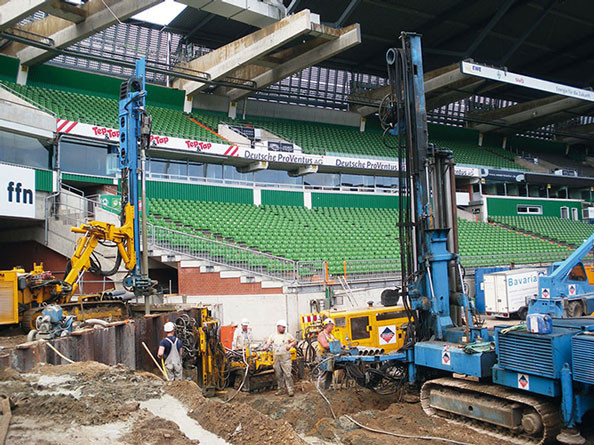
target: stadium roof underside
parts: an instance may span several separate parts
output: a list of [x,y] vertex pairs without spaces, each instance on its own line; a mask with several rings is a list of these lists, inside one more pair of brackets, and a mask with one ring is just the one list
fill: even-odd
[[[594,2],[587,1],[483,0],[444,0],[437,2],[430,0],[400,1],[388,0],[285,0],[284,5],[291,8],[289,14],[308,9],[320,15],[321,23],[338,28],[357,23],[361,25],[362,43],[325,61],[322,65],[337,68],[385,76],[385,53],[388,47],[398,45],[398,36],[402,30],[423,34],[424,66],[426,73],[471,57],[480,63],[507,67],[509,71],[583,88],[594,85],[594,54],[591,43],[594,38]],[[253,32],[256,27],[201,10],[187,8],[169,24],[169,28],[183,33],[188,40],[210,47],[219,47]],[[518,102],[545,96],[535,91],[500,85],[490,95]],[[190,0],[182,1],[190,5]]]
[[[66,48],[77,42],[118,22],[126,20],[134,15],[162,2],[164,0],[112,0],[90,1],[81,6],[76,6],[57,0],[9,0],[0,5],[0,31],[5,31],[12,27],[13,33],[36,40],[58,49]],[[3,53],[17,57],[23,65],[34,65],[45,62],[55,56],[54,52],[42,48],[32,47],[17,42],[13,42],[2,49]],[[40,20],[16,27],[17,23],[39,10],[43,11],[49,15]]]
[[[594,83],[594,54],[590,43],[594,38],[594,3],[586,1],[567,2],[556,0],[537,1],[525,0],[446,0],[439,2],[423,0],[405,2],[388,0],[286,0],[282,3],[294,14],[307,8],[320,15],[321,23],[338,28],[357,23],[361,25],[362,43],[319,63],[322,66],[376,75],[385,76],[385,52],[388,47],[399,45],[398,36],[403,29],[423,34],[424,67],[426,73],[428,110],[477,94],[482,94],[516,103],[526,113],[515,115],[517,108],[501,112],[512,116],[501,120],[502,126],[497,130],[506,133],[515,133],[570,119],[593,111],[586,103],[561,97],[553,97],[540,91],[462,76],[457,77],[457,65],[461,60],[472,59],[479,63],[505,68],[511,71],[581,88],[590,88]],[[187,8],[168,27],[185,34],[187,41],[215,47],[228,43],[258,28],[202,10]],[[387,92],[387,87],[351,96],[362,102],[379,102]],[[353,109],[364,115],[372,113],[375,107],[354,104]],[[432,78],[450,81],[433,90],[430,84]],[[496,126],[481,125],[478,121],[474,126],[485,131],[492,131]],[[478,120],[489,120],[490,116],[473,116]]]
[[[428,110],[432,110],[473,96],[483,96],[503,101],[502,105],[466,110],[467,124],[484,132],[518,133],[558,123],[581,139],[593,140],[591,124],[592,104],[540,91],[462,75],[458,67],[460,61],[469,59],[516,73],[581,88],[591,88],[594,83],[594,54],[591,43],[594,38],[594,2],[583,0],[473,0],[409,0],[176,0],[189,6],[164,28],[142,23],[142,25],[176,33],[184,44],[195,44],[210,51],[192,60],[177,62],[176,69],[190,73],[174,80],[173,86],[184,89],[190,96],[202,91],[214,92],[235,101],[275,83],[311,65],[315,65],[385,78],[385,53],[388,47],[399,45],[398,36],[403,30],[422,34]],[[68,48],[97,32],[119,22],[134,23],[132,16],[163,0],[88,0],[78,7],[60,0],[0,0],[0,32],[7,32],[36,11],[44,11],[48,17],[19,26],[27,39],[36,39],[59,49]],[[365,115],[372,113],[387,91],[383,84],[351,89],[347,100],[350,110]],[[12,41],[2,46],[2,53],[18,57],[24,66],[43,63],[56,55],[56,51]]]

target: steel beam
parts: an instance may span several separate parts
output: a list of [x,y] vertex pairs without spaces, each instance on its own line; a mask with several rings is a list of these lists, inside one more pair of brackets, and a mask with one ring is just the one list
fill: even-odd
[[344,24],[350,17],[358,5],[360,4],[361,0],[351,0],[339,18],[334,24],[333,26],[337,28],[342,27]]
[[466,57],[470,57],[487,36],[493,29],[509,9],[517,0],[505,0],[502,5],[498,8],[496,13],[482,30],[478,36],[466,51]]
[[[88,18],[79,24],[67,24],[62,20],[52,17],[48,17],[36,24],[38,29],[47,31],[46,35],[54,41],[56,48],[65,48],[98,32],[120,21],[126,20],[132,16],[159,3],[164,0],[124,0],[107,1],[109,8],[105,7],[102,2],[88,2],[83,8],[88,9]],[[50,51],[31,47],[25,47],[16,54],[23,65],[34,65],[43,63],[56,55]]]
[[550,0],[546,6],[540,13],[537,17],[526,30],[517,40],[511,47],[508,51],[502,58],[499,63],[499,64],[504,66],[511,57],[539,25],[545,17],[558,2],[560,0]]

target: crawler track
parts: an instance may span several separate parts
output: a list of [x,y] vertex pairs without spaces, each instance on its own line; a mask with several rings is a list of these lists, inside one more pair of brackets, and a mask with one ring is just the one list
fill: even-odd
[[[558,407],[539,397],[529,394],[524,394],[505,387],[478,383],[464,380],[449,378],[442,378],[426,382],[421,389],[421,404],[425,413],[431,416],[441,417],[452,423],[466,426],[478,432],[486,434],[521,445],[536,445],[554,443],[561,428],[561,416]],[[515,433],[508,429],[457,414],[443,411],[430,406],[430,394],[433,389],[441,389],[452,390],[495,403],[512,405],[519,404],[533,410],[539,415],[543,425],[543,429],[539,435],[533,436],[523,433]]]

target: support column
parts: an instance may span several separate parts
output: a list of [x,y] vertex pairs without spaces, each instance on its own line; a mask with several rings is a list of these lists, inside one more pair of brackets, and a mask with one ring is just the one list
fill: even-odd
[[253,203],[255,206],[259,206],[262,204],[261,195],[261,189],[259,188],[254,188],[253,191]]
[[19,85],[25,85],[27,84],[28,74],[28,66],[20,64],[17,72],[17,76],[16,83]]
[[185,113],[191,113],[192,111],[193,104],[193,100],[191,96],[187,95],[186,96],[184,101],[184,105],[183,110]]
[[360,132],[364,132],[365,131],[366,121],[366,117],[362,116],[361,115],[360,122]]
[[237,109],[237,102],[233,101],[231,101],[229,102],[228,113],[228,117],[233,120],[236,119]]

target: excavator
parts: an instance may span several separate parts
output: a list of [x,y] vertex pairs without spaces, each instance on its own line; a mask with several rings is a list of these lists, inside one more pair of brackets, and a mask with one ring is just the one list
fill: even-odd
[[[390,93],[382,102],[379,115],[386,132],[396,137],[398,143],[395,147],[401,164],[398,172],[399,206],[398,230],[400,243],[401,283],[394,291],[402,303],[408,322],[402,347],[370,355],[362,348],[330,341],[330,351],[318,365],[323,371],[341,369],[359,385],[386,394],[405,388],[420,390],[420,402],[425,413],[456,425],[466,425],[477,431],[514,443],[541,445],[549,443],[586,444],[579,428],[587,426],[594,409],[594,317],[554,318],[542,313],[531,314],[527,324],[485,328],[463,287],[464,273],[459,260],[457,237],[453,152],[428,144],[428,134],[420,34],[401,33],[401,48],[390,48],[386,54]],[[571,268],[559,265],[557,275],[565,276]],[[593,246],[591,239],[572,260]]]
[[[140,254],[139,181],[139,156],[142,150],[149,147],[151,120],[145,110],[146,91],[145,86],[145,58],[137,60],[135,75],[123,83],[120,88],[119,115],[120,132],[119,151],[119,165],[121,173],[122,204],[119,227],[113,224],[95,220],[70,229],[81,237],[77,240],[74,253],[68,262],[63,280],[43,269],[43,264],[34,264],[33,271],[27,272],[18,266],[11,270],[0,271],[0,325],[20,324],[25,332],[38,328],[38,320],[45,309],[47,321],[57,322],[67,316],[81,321],[91,318],[125,317],[129,314],[124,301],[111,299],[107,294],[100,294],[80,296],[74,301],[73,296],[84,273],[90,271],[105,276],[111,276],[118,272],[123,262],[128,274],[122,283],[125,289],[137,296],[147,296],[154,293],[154,282],[148,278],[147,271],[141,271]],[[93,253],[99,244],[117,248],[115,265],[111,270],[103,271]],[[58,311],[48,312],[46,308],[49,304],[59,305],[65,315]],[[61,314],[55,320],[53,314]]]

